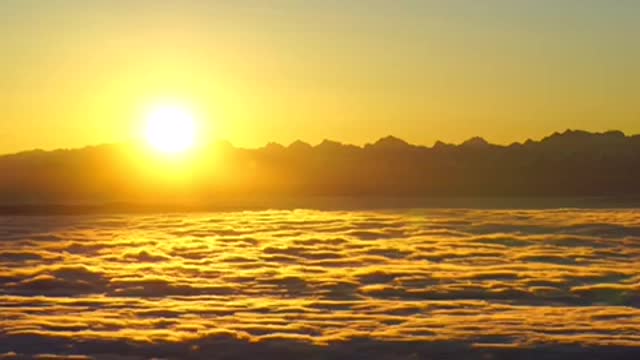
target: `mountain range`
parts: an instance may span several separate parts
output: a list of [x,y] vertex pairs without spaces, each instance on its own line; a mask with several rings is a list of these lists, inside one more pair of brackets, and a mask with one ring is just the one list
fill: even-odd
[[220,198],[228,200],[264,197],[342,196],[361,197],[568,197],[605,196],[622,198],[640,195],[640,135],[628,136],[619,131],[596,133],[578,130],[568,130],[561,133],[554,133],[540,140],[506,145],[494,145],[478,136],[457,145],[437,142],[431,147],[413,145],[390,135],[362,147],[326,140],[314,146],[298,140],[287,146],[274,143],[255,149],[236,148],[227,142],[218,142],[183,160],[162,159],[133,144],[113,144],[74,149],[48,151],[36,150],[0,156],[0,204],[84,203],[123,201],[178,202],[183,200],[213,202]]

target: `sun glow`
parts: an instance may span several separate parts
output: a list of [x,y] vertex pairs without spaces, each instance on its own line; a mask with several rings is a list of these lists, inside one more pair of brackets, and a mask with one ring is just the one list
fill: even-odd
[[164,105],[152,108],[146,116],[146,125],[144,131],[144,136],[148,144],[155,150],[164,154],[177,154],[186,152],[195,146],[197,134],[197,127],[194,117],[187,109],[177,106]]

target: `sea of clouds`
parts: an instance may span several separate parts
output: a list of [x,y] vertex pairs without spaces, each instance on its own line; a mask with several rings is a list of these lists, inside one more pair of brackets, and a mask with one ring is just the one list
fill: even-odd
[[585,356],[640,359],[640,210],[476,210],[456,209],[349,212],[299,210],[156,215],[36,216],[0,216],[0,358],[134,359],[138,358],[269,359],[315,359],[530,358],[581,358]]

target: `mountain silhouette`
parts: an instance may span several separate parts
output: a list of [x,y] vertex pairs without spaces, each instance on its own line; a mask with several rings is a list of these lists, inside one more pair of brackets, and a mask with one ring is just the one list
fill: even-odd
[[413,146],[403,140],[390,135],[380,139],[373,144],[369,144],[365,145],[365,149],[373,149],[385,151],[389,150],[394,151],[401,151],[409,149],[413,147]]
[[136,199],[163,201],[190,198],[211,201],[222,198],[325,196],[369,197],[373,196],[436,197],[543,197],[611,196],[622,198],[640,195],[640,135],[628,136],[619,131],[594,133],[578,130],[568,130],[561,133],[555,133],[540,140],[508,145],[494,145],[477,136],[457,145],[438,142],[431,147],[413,145],[393,136],[388,136],[361,147],[328,140],[313,146],[298,140],[287,146],[271,143],[259,149],[239,149],[224,141],[201,150],[193,164],[166,164],[159,160],[141,160],[141,150],[130,144],[101,145],[79,149],[47,151],[36,150],[0,156],[0,204],[122,201]]
[[485,138],[475,136],[465,141],[461,144],[462,147],[479,148],[484,148],[492,146],[484,139]]

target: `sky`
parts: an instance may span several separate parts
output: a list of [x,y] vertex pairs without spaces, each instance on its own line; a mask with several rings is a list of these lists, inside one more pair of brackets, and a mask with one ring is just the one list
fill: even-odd
[[640,0],[455,0],[441,1],[379,0],[269,1],[261,0],[197,1],[1,0],[0,9],[0,153],[39,148],[69,148],[136,139],[145,109],[168,102],[184,104],[202,121],[205,140],[226,139],[238,146],[257,147],[272,141],[286,144],[299,139],[315,144],[326,138],[360,145],[390,134],[418,144],[430,145],[437,140],[456,143],[477,135],[499,144],[536,138],[569,128],[602,131],[616,128],[632,135],[640,131]]

